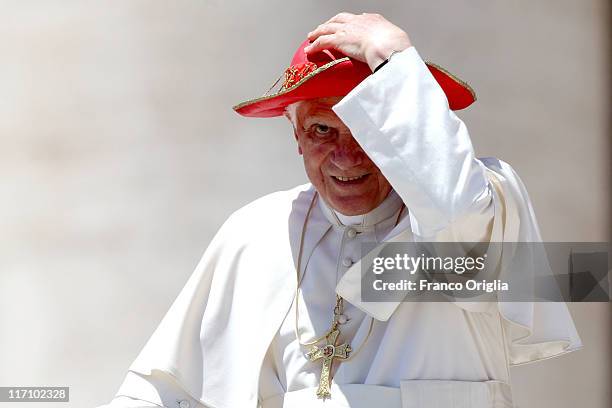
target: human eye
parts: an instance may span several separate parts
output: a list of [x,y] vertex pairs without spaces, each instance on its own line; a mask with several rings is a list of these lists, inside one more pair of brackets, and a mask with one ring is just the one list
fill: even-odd
[[319,142],[326,142],[332,140],[336,133],[336,129],[323,123],[313,123],[307,130],[307,132],[314,141]]
[[313,125],[313,128],[316,133],[320,135],[327,135],[331,133],[332,132],[332,128],[324,124],[317,124]]

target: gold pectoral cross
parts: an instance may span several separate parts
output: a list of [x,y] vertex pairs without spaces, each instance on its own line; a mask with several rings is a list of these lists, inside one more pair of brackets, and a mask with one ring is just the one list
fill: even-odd
[[323,358],[323,362],[320,381],[317,393],[318,398],[323,399],[330,398],[331,396],[330,388],[331,384],[331,366],[334,359],[347,359],[349,354],[352,350],[349,344],[345,343],[341,345],[336,345],[336,341],[341,331],[335,329],[326,336],[326,340],[327,344],[321,347],[313,346],[307,355],[310,361],[315,361]]

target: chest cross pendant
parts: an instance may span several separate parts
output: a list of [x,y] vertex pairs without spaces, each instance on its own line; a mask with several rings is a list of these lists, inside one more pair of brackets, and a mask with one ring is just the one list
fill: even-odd
[[338,359],[344,360],[348,358],[349,354],[352,350],[349,344],[345,343],[341,345],[336,345],[337,339],[341,331],[335,329],[326,338],[326,342],[327,344],[321,347],[313,346],[307,354],[308,359],[312,362],[323,358],[323,362],[320,381],[317,393],[319,399],[331,398],[330,385],[331,387],[331,366],[335,358]]

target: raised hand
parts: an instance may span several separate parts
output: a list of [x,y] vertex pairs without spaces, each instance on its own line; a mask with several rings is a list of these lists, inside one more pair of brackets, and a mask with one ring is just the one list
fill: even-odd
[[309,54],[326,49],[335,49],[354,59],[367,63],[372,71],[381,63],[390,56],[393,51],[401,51],[412,46],[407,33],[387,20],[382,15],[365,13],[358,15],[344,12],[338,14],[309,33],[308,38],[312,43],[304,49]]

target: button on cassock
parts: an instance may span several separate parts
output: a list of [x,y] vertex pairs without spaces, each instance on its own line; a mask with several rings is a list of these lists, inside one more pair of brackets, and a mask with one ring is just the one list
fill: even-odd
[[181,400],[178,405],[179,407],[180,408],[189,408],[190,406],[190,405],[189,401],[185,400]]
[[353,261],[349,258],[347,257],[342,260],[342,265],[346,267],[350,267],[353,263]]
[[355,229],[351,228],[350,227],[347,231],[347,234],[349,238],[353,238],[357,235],[357,231]]

